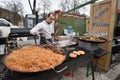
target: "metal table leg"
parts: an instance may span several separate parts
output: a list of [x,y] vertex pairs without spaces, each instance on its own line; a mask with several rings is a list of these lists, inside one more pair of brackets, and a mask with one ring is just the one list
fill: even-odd
[[94,73],[94,68],[93,61],[91,61],[91,65],[92,71],[92,80],[95,80]]

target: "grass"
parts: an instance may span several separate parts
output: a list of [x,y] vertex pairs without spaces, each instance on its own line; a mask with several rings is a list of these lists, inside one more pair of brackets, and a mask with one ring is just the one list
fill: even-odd
[[60,34],[63,35],[64,35],[64,29],[67,29],[68,26],[72,26],[74,32],[78,32],[81,33],[81,34],[86,32],[86,22],[87,21],[73,18],[67,18],[61,17],[60,20]]

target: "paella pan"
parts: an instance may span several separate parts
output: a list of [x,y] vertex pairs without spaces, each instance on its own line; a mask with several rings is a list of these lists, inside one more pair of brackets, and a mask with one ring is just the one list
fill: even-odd
[[106,39],[100,37],[88,36],[82,36],[78,39],[80,40],[88,42],[99,43],[103,43],[107,41]]
[[[65,61],[66,57],[66,55],[63,49],[57,48],[51,45],[47,44],[46,45],[38,46],[34,45],[30,45],[26,47],[23,47],[19,49],[13,51],[9,54],[4,57],[3,62],[5,66],[9,69],[13,71],[28,73],[33,72],[38,72],[47,70],[52,69],[53,69],[57,66],[61,64]],[[64,67],[62,70],[66,68],[68,67]]]

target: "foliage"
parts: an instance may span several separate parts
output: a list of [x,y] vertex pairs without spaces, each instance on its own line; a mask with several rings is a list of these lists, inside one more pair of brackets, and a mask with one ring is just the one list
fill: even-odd
[[[88,2],[90,0],[61,0],[60,5],[60,6],[64,12],[68,11],[83,4],[84,3]],[[77,14],[78,14],[82,13],[80,11],[80,7],[79,9],[75,9],[72,11],[70,12],[73,12]],[[86,10],[86,6],[83,6],[82,9]]]
[[5,9],[10,10],[10,11],[15,13],[18,14],[23,15],[23,5],[19,0],[13,1],[15,0],[12,0],[8,2],[3,1],[4,5],[5,5]]

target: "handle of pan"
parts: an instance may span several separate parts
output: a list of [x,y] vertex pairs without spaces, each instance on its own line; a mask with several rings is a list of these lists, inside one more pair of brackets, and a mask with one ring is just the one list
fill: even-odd
[[67,66],[63,67],[63,68],[59,70],[55,70],[55,68],[53,68],[54,71],[58,73],[62,72],[63,71],[69,67]]

